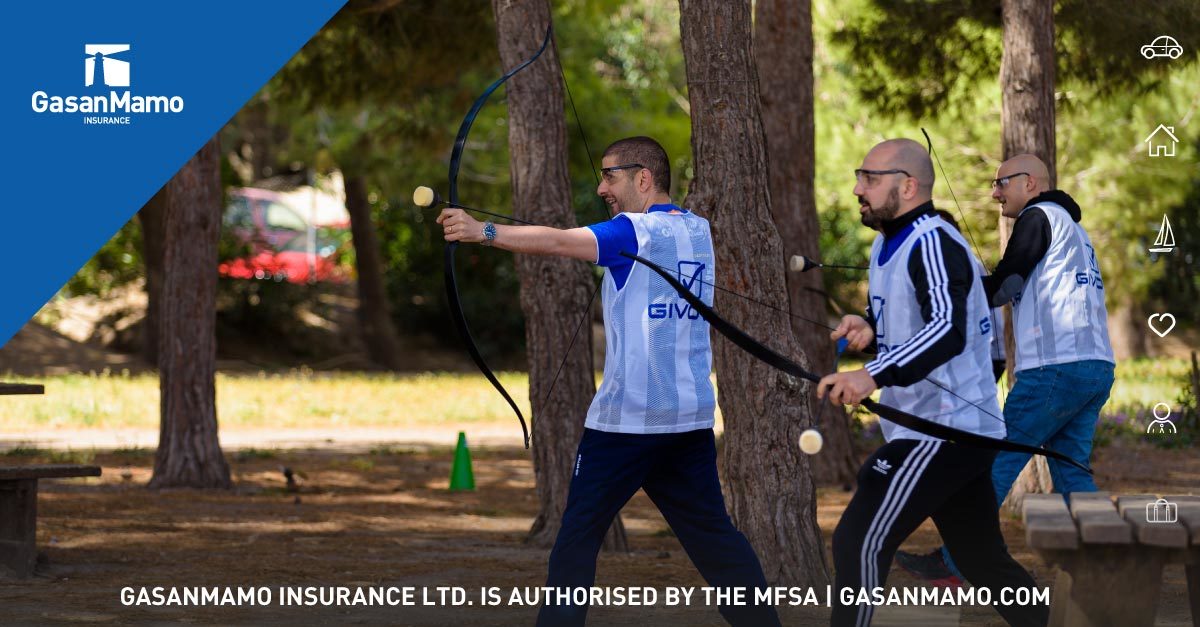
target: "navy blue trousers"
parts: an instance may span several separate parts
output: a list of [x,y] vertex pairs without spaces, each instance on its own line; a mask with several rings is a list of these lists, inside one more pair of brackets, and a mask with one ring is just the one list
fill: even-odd
[[[546,586],[558,588],[588,588],[594,584],[597,556],[607,530],[623,506],[641,487],[655,504],[710,587],[747,587],[747,596],[752,602],[754,589],[768,586],[757,557],[744,535],[735,528],[727,513],[717,474],[715,440],[711,429],[671,434],[619,434],[586,429],[580,444],[562,523],[550,559]],[[719,606],[719,611],[731,625],[766,627],[780,624],[774,606],[749,604],[742,606]],[[537,622],[538,627],[584,625],[587,605],[542,605]]]

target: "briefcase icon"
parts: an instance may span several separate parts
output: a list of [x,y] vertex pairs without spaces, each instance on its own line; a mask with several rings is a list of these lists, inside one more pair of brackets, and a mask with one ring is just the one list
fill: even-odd
[[1169,502],[1165,499],[1159,499],[1154,502],[1146,504],[1146,518],[1148,523],[1176,523],[1178,520],[1178,510],[1176,504]]

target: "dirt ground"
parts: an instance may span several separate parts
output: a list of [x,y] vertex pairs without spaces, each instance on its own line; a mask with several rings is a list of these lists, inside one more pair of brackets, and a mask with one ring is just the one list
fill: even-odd
[[[481,586],[503,588],[542,585],[548,550],[526,546],[522,541],[537,508],[531,464],[521,448],[478,448],[472,451],[477,491],[448,492],[452,449],[393,443],[359,451],[309,449],[276,451],[246,450],[229,454],[236,486],[233,491],[147,490],[153,453],[142,450],[96,454],[95,462],[105,469],[101,478],[41,482],[38,540],[43,556],[34,579],[0,583],[0,620],[7,624],[130,623],[268,624],[529,625],[536,614],[536,607],[478,607]],[[623,512],[632,552],[601,555],[597,586],[701,586],[705,585],[649,500],[640,492]],[[1191,451],[1166,451],[1150,448],[1107,448],[1095,462],[1101,487],[1118,492],[1196,493],[1200,482],[1200,460]],[[460,586],[475,607],[282,607],[277,603],[279,586]],[[270,607],[151,607],[122,605],[122,587],[269,586],[277,599]],[[595,607],[589,614],[589,625],[724,625],[715,608],[704,606],[669,608]],[[915,613],[882,607],[875,624],[1002,625],[991,607],[929,608]],[[1169,567],[1166,573],[1157,624],[1190,625],[1182,568]],[[1005,536],[1015,557],[1033,571],[1040,585],[1051,586],[1054,573],[1025,547],[1020,522],[1004,517]],[[819,492],[818,517],[827,543],[850,494],[835,487]],[[782,608],[785,625],[828,624],[827,608]],[[909,550],[928,550],[940,542],[928,522],[905,544]],[[915,586],[917,581],[894,568],[888,585]],[[291,468],[298,477],[298,492],[288,491],[281,468]],[[0,463],[15,464],[47,460],[8,454]]]

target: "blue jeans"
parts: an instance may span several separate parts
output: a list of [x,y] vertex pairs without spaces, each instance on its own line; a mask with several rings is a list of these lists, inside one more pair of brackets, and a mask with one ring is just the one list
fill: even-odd
[[[1087,466],[1091,453],[1094,433],[1101,409],[1107,401],[1114,381],[1114,364],[1105,361],[1091,360],[1058,364],[1016,372],[1016,382],[1007,399],[1004,409],[1005,420],[1010,426],[1007,440],[1043,446],[1062,453]],[[1095,492],[1097,488],[1090,475],[1078,468],[1049,457],[1047,461],[1056,492],[1066,495],[1075,492]],[[1001,452],[994,462],[992,475],[998,504],[1002,503],[1016,478],[1031,458],[1029,454]]]
[[[1002,413],[1009,427],[1007,435],[1008,440],[1052,449],[1086,465],[1090,458],[1094,433],[1101,409],[1107,401],[1114,381],[1114,364],[1099,360],[1086,360],[1026,369],[1016,373],[1016,382],[1008,396]],[[1016,478],[1030,460],[1031,454],[1000,452],[993,463],[992,480],[998,506],[1002,504]],[[1055,492],[1062,493],[1065,499],[1070,493],[1098,491],[1091,475],[1075,467],[1052,458],[1047,458]],[[951,571],[959,575],[948,552],[943,546],[943,556]]]

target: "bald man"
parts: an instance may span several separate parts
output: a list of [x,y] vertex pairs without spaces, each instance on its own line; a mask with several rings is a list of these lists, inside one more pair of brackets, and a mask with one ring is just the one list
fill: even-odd
[[[992,306],[1013,303],[1013,331],[1017,341],[1015,356],[1015,384],[1005,403],[1005,421],[1022,431],[1009,433],[1011,439],[1047,447],[1062,452],[1085,465],[1090,457],[1095,425],[1113,386],[1115,362],[1108,331],[1104,286],[1096,252],[1081,223],[1081,207],[1065,192],[1051,188],[1048,169],[1039,157],[1025,153],[1000,164],[991,191],[1005,217],[1017,218],[1005,253],[992,275],[983,278],[984,290]],[[1097,491],[1091,475],[1062,461],[1047,459],[1056,491],[1064,493]],[[1030,456],[1003,452],[997,459],[994,474],[998,499],[1002,500]]]
[[[883,403],[948,426],[990,437],[1005,437],[990,360],[991,329],[988,304],[970,250],[961,235],[937,214],[931,199],[934,176],[929,154],[917,142],[896,138],[873,147],[855,174],[862,223],[880,232],[871,249],[867,317],[845,316],[831,337],[847,339],[850,348],[878,354],[861,369],[828,375],[818,385],[818,395],[840,403],[857,404],[879,387]],[[870,456],[858,473],[857,488],[833,535],[833,551],[836,574],[832,625],[869,625],[873,615],[872,595],[884,587],[895,550],[925,519],[932,518],[970,582],[998,593],[1004,587],[1033,587],[1036,582],[1007,552],[998,520],[991,479],[992,451],[966,447],[917,432],[880,418],[885,444]],[[996,606],[1010,624],[1045,625],[1048,607]]]
[[[1017,219],[1004,255],[992,275],[983,278],[984,291],[993,307],[1013,303],[1014,335],[1017,341],[1015,357],[1015,384],[1005,402],[1004,415],[1010,440],[1057,450],[1086,465],[1090,457],[1095,426],[1113,384],[1115,364],[1108,334],[1103,282],[1094,247],[1080,223],[1081,208],[1066,192],[1051,189],[1048,168],[1039,157],[1025,153],[1002,163],[992,183],[992,197],[998,202],[1003,216]],[[939,584],[956,584],[958,554],[951,548],[926,555],[898,554],[898,562],[909,572]],[[1047,457],[1055,491],[1065,494],[1098,490],[1090,474],[1070,465]],[[994,462],[992,477],[997,503],[1002,503],[1030,456],[1002,451]]]

